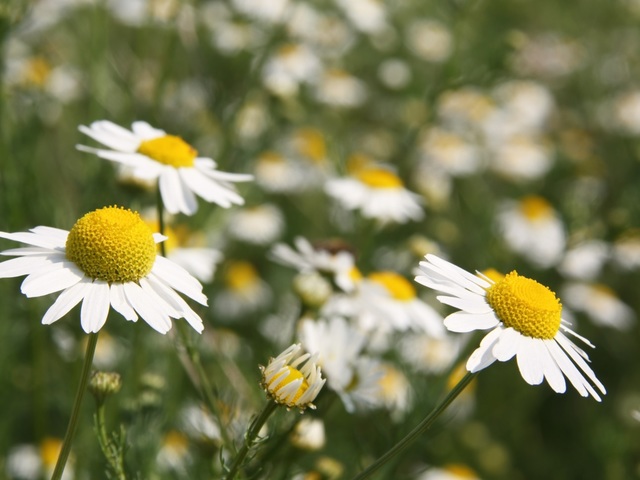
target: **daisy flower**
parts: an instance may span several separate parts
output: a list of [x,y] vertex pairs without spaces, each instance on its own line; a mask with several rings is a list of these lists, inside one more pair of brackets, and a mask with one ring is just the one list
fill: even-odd
[[293,344],[284,351],[278,357],[271,359],[267,367],[260,366],[262,374],[262,385],[267,394],[272,400],[289,408],[295,407],[303,411],[307,408],[315,409],[313,402],[323,386],[326,380],[322,378],[320,367],[316,365],[318,354],[312,355],[308,353],[302,354],[302,346],[298,344]]
[[252,181],[252,175],[223,172],[216,169],[216,163],[210,158],[198,157],[198,152],[181,138],[152,127],[146,122],[138,121],[133,123],[130,131],[109,121],[97,121],[88,126],[81,125],[78,130],[110,149],[94,148],[78,145],[78,149],[131,168],[131,174],[143,180],[157,180],[164,205],[167,211],[172,214],[180,212],[192,216],[197,210],[196,194],[208,202],[215,203],[225,208],[235,204],[242,205],[244,201],[231,182]]
[[0,237],[30,245],[29,247],[6,250],[0,254],[17,257],[0,263],[0,279],[27,275],[21,286],[21,291],[28,297],[37,297],[61,291],[61,293],[42,318],[42,324],[52,324],[82,301],[81,324],[86,333],[98,332],[104,325],[111,307],[129,321],[137,321],[138,315],[157,331],[164,334],[172,327],[171,318],[184,318],[198,333],[203,330],[202,320],[176,292],[181,293],[206,306],[207,298],[202,292],[202,285],[182,268],[156,253],[156,244],[166,238],[153,233],[136,212],[113,206],[96,210],[85,215],[77,221],[70,231],[42,226],[35,227],[28,232],[8,233],[0,232]]
[[568,306],[574,310],[584,312],[596,325],[611,327],[621,330],[628,330],[635,323],[636,317],[634,310],[629,306],[619,299],[615,292],[605,285],[596,283],[576,282],[571,282],[563,288],[562,292],[563,298],[565,298]]
[[328,195],[334,198],[347,210],[360,210],[364,217],[378,220],[383,223],[405,223],[411,220],[415,221],[423,219],[424,213],[421,206],[421,197],[405,189],[402,180],[394,173],[387,169],[380,167],[369,166],[357,170],[353,176],[329,180],[325,185],[325,190]]
[[456,332],[466,332],[491,329],[467,362],[466,369],[471,372],[477,372],[497,361],[507,361],[516,356],[519,369],[524,380],[531,385],[541,384],[544,378],[555,392],[562,393],[566,390],[565,376],[582,396],[590,395],[598,401],[602,400],[593,385],[604,395],[606,390],[587,363],[589,359],[586,353],[572,342],[564,333],[573,335],[592,347],[591,343],[568,328],[562,318],[562,305],[552,291],[534,280],[518,275],[515,270],[495,281],[480,273],[474,275],[434,255],[427,255],[420,265],[421,274],[415,277],[417,282],[445,294],[437,297],[439,301],[460,310],[445,318],[444,324],[447,329]]

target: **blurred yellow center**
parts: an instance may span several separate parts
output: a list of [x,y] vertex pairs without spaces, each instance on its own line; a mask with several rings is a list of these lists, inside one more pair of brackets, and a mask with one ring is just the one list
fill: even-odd
[[258,274],[255,268],[251,263],[244,261],[230,262],[226,270],[225,279],[227,284],[231,289],[239,291],[243,290],[249,286],[255,284],[258,278]]
[[383,286],[391,294],[394,299],[401,301],[408,301],[416,298],[416,291],[412,284],[405,278],[397,273],[385,271],[386,272],[376,272],[372,273],[367,277],[371,280]]
[[138,148],[138,153],[145,155],[160,163],[178,168],[181,167],[193,167],[197,152],[194,148],[179,137],[171,135],[166,135],[154,139],[143,141]]
[[88,277],[112,283],[136,282],[147,275],[152,269],[156,256],[156,245],[151,230],[140,217],[138,213],[113,206],[96,210],[86,214],[76,222],[69,233],[66,243],[66,256],[78,266]]
[[323,162],[326,158],[326,144],[322,133],[317,130],[310,128],[303,128],[298,131],[297,135],[300,153],[317,163]]
[[560,328],[562,306],[554,292],[534,280],[518,275],[516,271],[513,271],[487,289],[486,297],[488,302],[506,327],[510,327],[529,337],[543,339],[553,339]]
[[488,277],[491,280],[495,282],[499,282],[501,280],[506,276],[492,267],[481,272],[484,276]]
[[382,189],[389,188],[399,188],[404,186],[401,179],[391,172],[383,169],[367,169],[358,172],[356,176],[361,182],[370,187]]
[[171,430],[165,435],[163,443],[164,447],[171,450],[176,453],[180,454],[184,454],[187,452],[188,444],[188,438],[184,434],[180,432],[175,430]]
[[289,403],[294,405],[309,387],[308,383],[301,372],[295,368],[289,366],[285,366],[287,373],[275,377],[267,386],[268,390],[277,398],[280,399],[278,392],[287,385],[297,380],[302,379],[302,382],[298,388],[293,398]]
[[45,466],[50,467],[54,467],[58,459],[62,445],[62,440],[55,438],[48,437],[41,441],[40,448],[40,452],[42,461]]
[[528,196],[522,199],[520,203],[520,209],[524,216],[530,220],[537,220],[547,218],[553,216],[553,208],[548,201],[541,197],[532,195],[533,196]]

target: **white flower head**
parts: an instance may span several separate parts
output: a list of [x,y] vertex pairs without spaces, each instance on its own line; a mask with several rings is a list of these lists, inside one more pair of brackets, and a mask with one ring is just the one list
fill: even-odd
[[110,307],[130,321],[137,321],[139,316],[160,333],[166,333],[172,327],[171,318],[184,318],[198,333],[204,329],[202,320],[176,292],[181,293],[204,305],[208,303],[200,283],[181,267],[156,253],[156,244],[166,238],[159,234],[154,234],[137,212],[116,207],[106,207],[86,214],[76,222],[70,231],[41,226],[33,228],[29,232],[9,233],[0,232],[0,237],[30,245],[29,247],[6,250],[0,254],[17,257],[0,263],[0,278],[27,276],[21,286],[21,291],[28,297],[37,297],[63,291],[41,319],[43,324],[52,324],[82,301],[81,324],[86,333],[98,332],[106,321]]
[[320,367],[316,365],[318,356],[307,353],[301,354],[303,350],[301,344],[293,344],[284,351],[277,357],[271,359],[267,367],[260,366],[262,374],[262,385],[268,395],[272,400],[289,408],[295,407],[303,411],[307,408],[315,409],[313,402],[326,381],[322,376]]
[[466,332],[491,329],[466,363],[467,371],[477,372],[497,361],[507,361],[515,356],[521,375],[526,382],[532,385],[540,384],[545,379],[555,392],[564,393],[566,389],[565,376],[582,396],[591,396],[598,401],[602,400],[596,389],[605,394],[606,390],[588,364],[589,359],[586,353],[572,342],[565,333],[575,336],[590,346],[588,340],[578,335],[566,326],[562,318],[562,306],[553,291],[533,280],[519,275],[514,271],[496,281],[482,274],[474,275],[434,255],[426,255],[426,260],[420,263],[421,272],[416,278],[417,282],[444,294],[437,297],[439,301],[460,310],[445,318],[444,326],[452,332]]
[[167,211],[172,214],[180,212],[192,216],[197,210],[196,194],[209,203],[215,203],[225,208],[235,205],[242,205],[245,201],[237,192],[232,182],[249,181],[253,179],[252,175],[223,172],[216,169],[216,163],[210,158],[198,157],[198,153],[194,148],[179,137],[166,134],[163,130],[155,129],[145,122],[139,121],[133,123],[131,131],[117,125],[109,121],[96,121],[88,127],[81,125],[78,130],[110,149],[102,149],[77,145],[78,149],[131,168],[131,175],[142,180],[157,180],[164,205]]
[[575,282],[571,282],[562,289],[562,294],[568,306],[573,310],[584,312],[596,325],[612,327],[621,330],[627,330],[635,323],[636,317],[634,310],[617,297],[614,291],[604,285],[595,283]]
[[520,254],[537,266],[544,268],[554,265],[561,259],[566,243],[566,237],[563,223],[554,209],[547,200],[538,196],[532,195],[523,198],[517,203],[506,202],[498,213],[497,220],[498,226],[508,246],[514,251]]
[[424,216],[421,197],[405,188],[401,179],[394,173],[387,169],[379,167],[367,167],[355,172],[353,176],[329,180],[325,185],[325,190],[327,194],[335,199],[347,210],[359,210],[363,217],[377,220],[384,224],[389,223],[404,223],[421,220]]

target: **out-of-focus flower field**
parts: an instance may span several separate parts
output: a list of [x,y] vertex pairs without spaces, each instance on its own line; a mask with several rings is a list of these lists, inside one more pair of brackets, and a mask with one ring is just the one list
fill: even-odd
[[[122,389],[105,399],[106,427],[124,446],[126,478],[109,471],[93,427],[94,399],[87,394],[64,478],[196,479],[221,478],[243,441],[247,427],[266,402],[260,369],[295,342],[315,354],[327,382],[304,415],[281,407],[269,419],[238,478],[283,479],[351,479],[388,450],[425,417],[458,379],[482,334],[445,332],[441,320],[455,310],[437,301],[435,292],[413,281],[420,261],[431,252],[469,271],[517,272],[549,287],[562,300],[564,320],[597,347],[584,346],[594,372],[608,390],[601,402],[581,397],[568,381],[566,394],[555,393],[546,382],[532,387],[523,380],[516,361],[497,362],[482,371],[429,431],[379,471],[377,479],[618,480],[640,478],[640,326],[640,0],[558,2],[509,0],[208,0],[3,0],[0,6],[0,231],[17,233],[41,225],[69,230],[84,213],[115,204],[138,211],[151,225],[158,225],[155,186],[118,164],[76,147],[103,147],[78,129],[103,119],[128,129],[138,120],[182,138],[224,172],[252,175],[254,180],[233,184],[242,200],[222,206],[199,199],[195,215],[167,215],[167,255],[201,280],[209,306],[190,304],[205,322],[202,334],[173,327],[165,336],[112,310],[99,338],[93,368],[121,375]],[[78,307],[49,327],[40,323],[55,296],[29,299],[20,294],[21,278],[0,279],[0,479],[49,479],[69,418],[87,341]],[[196,367],[201,364],[216,400],[212,413]],[[20,246],[3,238],[1,250]]]

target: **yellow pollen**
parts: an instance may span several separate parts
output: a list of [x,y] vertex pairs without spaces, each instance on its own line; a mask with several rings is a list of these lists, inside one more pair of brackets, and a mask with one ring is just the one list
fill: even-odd
[[394,299],[401,301],[409,301],[416,298],[416,291],[412,284],[404,277],[394,272],[386,271],[381,272],[376,272],[372,273],[367,277],[371,280],[383,286],[391,294]]
[[513,328],[525,336],[542,339],[553,339],[560,328],[562,305],[554,293],[547,287],[531,279],[518,275],[516,271],[513,271],[487,289],[486,296],[488,302],[505,326]]
[[151,230],[140,217],[138,213],[119,207],[112,206],[96,210],[86,214],[76,222],[69,233],[66,243],[66,257],[77,265],[88,277],[112,283],[136,282],[147,275],[152,269],[156,256],[156,245]]
[[268,390],[279,400],[280,400],[278,393],[282,388],[294,381],[302,379],[302,381],[291,402],[287,402],[291,405],[295,405],[300,398],[309,387],[308,383],[301,372],[295,368],[289,366],[285,366],[288,372],[277,376],[267,385]]
[[250,286],[256,283],[256,282],[259,277],[255,268],[251,263],[244,261],[235,261],[228,264],[225,276],[226,283],[232,290],[241,291]]
[[531,195],[523,198],[520,202],[520,210],[524,216],[530,220],[538,220],[548,218],[553,215],[553,208],[549,202],[540,196]]
[[35,56],[27,64],[27,69],[25,75],[25,83],[39,87],[43,86],[49,77],[52,69],[49,63],[43,57]]
[[400,178],[391,172],[380,168],[371,168],[369,169],[363,170],[357,173],[356,176],[361,182],[373,188],[385,189],[388,188],[400,188],[404,186]]
[[143,141],[138,148],[138,153],[145,155],[160,163],[178,168],[183,167],[193,167],[198,152],[194,148],[179,137],[171,135],[166,135],[154,139]]

